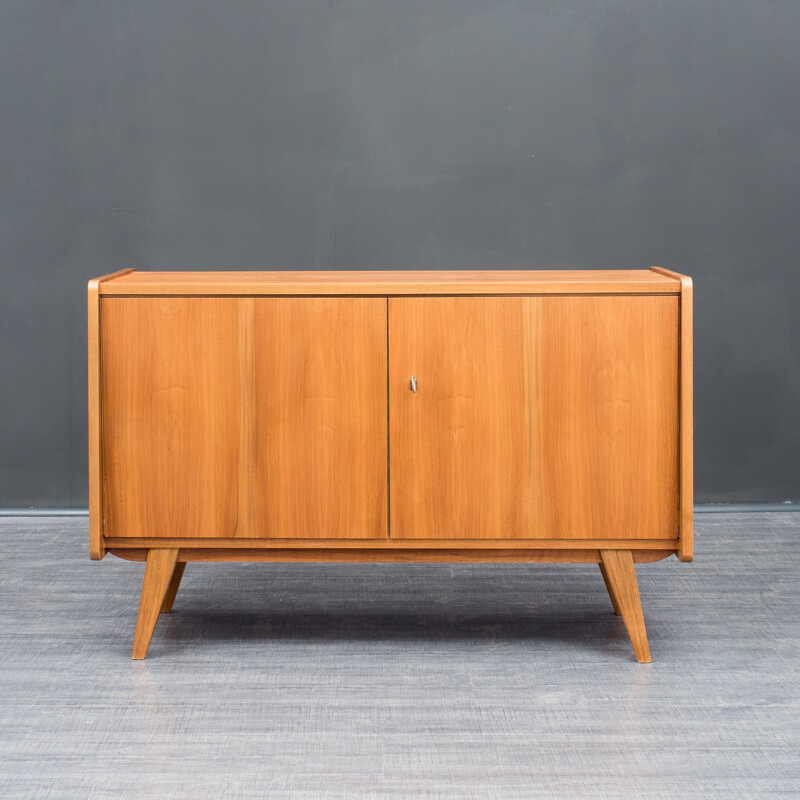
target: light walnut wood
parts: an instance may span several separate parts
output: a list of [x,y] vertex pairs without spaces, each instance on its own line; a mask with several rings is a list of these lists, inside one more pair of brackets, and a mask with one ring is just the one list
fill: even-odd
[[101,304],[99,292],[102,283],[132,272],[132,269],[125,269],[88,281],[87,293],[88,383],[88,473],[90,559],[101,560],[105,554],[104,546],[102,465],[103,461],[102,441],[101,366],[101,347],[100,326]]
[[[677,388],[677,297],[570,297],[393,298],[389,299],[390,385],[390,529],[392,539],[548,538],[559,539],[673,539],[677,528],[678,395]],[[417,392],[410,391],[411,375],[417,379]]]
[[616,599],[616,604],[627,628],[637,661],[641,663],[649,663],[651,659],[632,555],[630,551],[618,550],[600,550],[604,573],[610,585],[609,594]]
[[104,298],[103,303],[103,419],[105,459],[106,536],[114,537],[168,537],[177,531],[189,538],[385,538],[387,524],[386,299],[364,298],[263,298]]
[[377,271],[290,271],[236,272],[136,272],[100,287],[103,295],[325,295],[415,295],[501,294],[620,293],[679,293],[678,280],[646,270],[381,270]]
[[160,613],[170,613],[174,604],[185,568],[187,562],[177,562],[174,567],[170,581],[160,609]]
[[616,615],[621,615],[621,611],[610,582],[608,576],[607,572],[602,562],[599,565],[600,570],[612,604],[614,611]]
[[178,550],[174,548],[168,549],[152,549],[148,551],[137,622],[132,652],[132,659],[137,660],[143,659],[146,655],[170,580],[172,576],[178,554]]
[[656,273],[679,280],[681,285],[680,310],[680,415],[680,473],[679,506],[680,523],[678,556],[681,561],[692,561],[693,557],[693,363],[693,282],[691,277],[660,267],[650,267]]

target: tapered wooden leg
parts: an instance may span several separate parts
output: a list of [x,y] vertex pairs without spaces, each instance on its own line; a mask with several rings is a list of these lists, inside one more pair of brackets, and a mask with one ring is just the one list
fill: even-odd
[[601,562],[599,565],[601,573],[607,589],[614,611],[616,615],[621,615],[620,608],[609,581],[608,575],[604,566]]
[[601,558],[610,588],[611,597],[616,599],[631,640],[637,661],[645,663],[651,660],[632,555],[628,550],[601,550]]
[[174,567],[170,581],[160,609],[160,613],[170,613],[178,591],[186,564],[186,562],[177,562]]
[[148,551],[137,623],[132,652],[132,658],[138,660],[143,659],[146,654],[168,586],[172,577],[178,554],[178,548],[154,549]]

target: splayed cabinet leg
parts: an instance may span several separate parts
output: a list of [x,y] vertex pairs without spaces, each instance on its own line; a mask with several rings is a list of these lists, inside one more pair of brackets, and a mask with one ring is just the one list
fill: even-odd
[[177,594],[186,564],[186,562],[176,562],[165,596],[160,609],[161,613],[170,613]]
[[621,615],[620,607],[614,594],[611,584],[610,584],[608,575],[604,565],[601,562],[599,565],[601,573],[607,589],[614,611],[616,615]]
[[613,602],[615,598],[629,634],[637,661],[644,663],[651,661],[632,554],[627,550],[601,550],[601,562]]
[[158,617],[175,569],[178,553],[178,548],[153,549],[148,551],[137,623],[132,652],[132,659],[139,660],[145,657]]

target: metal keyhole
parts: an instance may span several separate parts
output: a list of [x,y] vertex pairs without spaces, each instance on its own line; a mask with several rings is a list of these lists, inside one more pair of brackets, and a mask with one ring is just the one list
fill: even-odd
[[412,375],[410,379],[410,387],[412,392],[416,392],[417,390],[417,382],[416,378]]

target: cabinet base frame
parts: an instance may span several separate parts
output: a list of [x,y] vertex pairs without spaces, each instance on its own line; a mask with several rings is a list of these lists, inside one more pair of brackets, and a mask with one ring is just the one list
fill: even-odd
[[116,554],[123,549],[176,548],[220,553],[230,550],[300,551],[305,550],[354,552],[360,550],[390,551],[413,550],[439,550],[473,552],[550,551],[593,551],[622,549],[636,551],[666,551],[670,554],[679,551],[679,539],[547,539],[435,539],[325,539],[321,538],[293,539],[196,538],[122,537],[104,537],[103,548]]
[[[578,549],[524,548],[514,549],[482,548],[405,548],[399,549],[377,548],[361,548],[355,549],[316,547],[312,548],[231,548],[179,547],[177,560],[181,562],[302,562],[377,563],[436,563],[459,562],[466,563],[515,562],[568,563],[602,563],[601,549]],[[631,553],[634,563],[647,563],[661,560],[675,554],[675,549],[631,549],[627,541],[627,551]],[[108,553],[129,561],[147,561],[149,551],[171,548],[120,547],[112,546],[107,549]]]
[[134,660],[145,658],[160,613],[169,613],[172,609],[187,562],[233,561],[238,562],[420,562],[523,562],[598,563],[615,612],[622,617],[628,631],[637,661],[642,663],[651,661],[634,564],[657,561],[674,554],[676,550],[584,549],[522,549],[508,550],[473,548],[448,549],[404,548],[398,549],[376,548],[371,549],[319,548],[248,548],[153,547],[147,548],[109,548],[107,552],[127,560],[146,562],[141,598],[132,654]]

